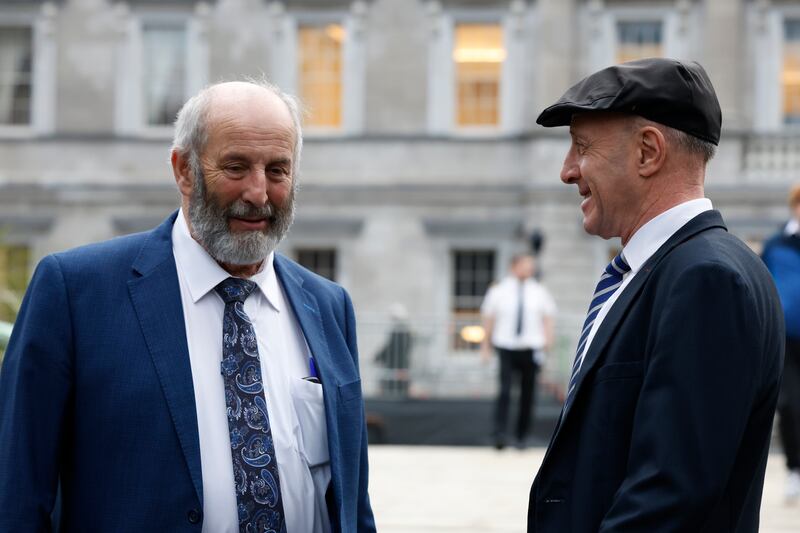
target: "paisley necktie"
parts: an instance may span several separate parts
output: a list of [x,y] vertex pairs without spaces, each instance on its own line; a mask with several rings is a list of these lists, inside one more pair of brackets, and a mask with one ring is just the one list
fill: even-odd
[[255,330],[242,305],[255,288],[255,282],[237,278],[228,278],[214,288],[225,303],[223,326],[223,343],[221,369],[224,383],[233,467],[240,533],[286,533],[277,462],[265,397]]

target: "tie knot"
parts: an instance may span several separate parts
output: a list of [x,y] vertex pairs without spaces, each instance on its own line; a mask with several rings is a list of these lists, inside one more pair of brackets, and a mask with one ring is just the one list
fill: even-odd
[[626,261],[621,253],[612,259],[612,260],[606,268],[605,271],[608,274],[615,277],[622,277],[623,275],[631,270],[631,268]]
[[219,283],[214,290],[219,294],[226,304],[234,302],[244,302],[248,296],[252,293],[255,288],[256,284],[252,281],[239,278],[230,277]]

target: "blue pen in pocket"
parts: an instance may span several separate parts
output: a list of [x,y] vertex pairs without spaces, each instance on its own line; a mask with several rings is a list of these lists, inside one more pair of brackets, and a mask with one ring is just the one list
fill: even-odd
[[321,383],[317,369],[315,360],[314,360],[313,356],[309,356],[309,376],[304,378],[306,380],[315,383]]

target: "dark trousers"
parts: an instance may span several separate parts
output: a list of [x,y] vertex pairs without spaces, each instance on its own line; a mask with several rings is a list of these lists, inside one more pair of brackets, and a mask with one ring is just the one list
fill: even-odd
[[779,432],[786,459],[787,468],[791,470],[800,469],[800,339],[787,339],[784,369],[778,406],[779,420]]
[[534,350],[508,350],[500,348],[496,348],[500,360],[499,389],[495,412],[494,429],[495,438],[501,443],[505,437],[511,397],[512,380],[514,375],[519,376],[520,383],[519,406],[515,435],[518,440],[522,441],[526,436],[530,427],[536,383],[536,377],[539,367],[533,360]]

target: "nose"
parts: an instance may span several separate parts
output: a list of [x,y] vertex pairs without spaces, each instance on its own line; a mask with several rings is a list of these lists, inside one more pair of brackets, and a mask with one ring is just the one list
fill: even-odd
[[242,200],[250,204],[261,208],[267,204],[269,197],[268,193],[269,181],[266,176],[264,169],[253,169],[243,181],[243,190],[241,196]]
[[575,158],[574,148],[571,147],[564,160],[560,174],[561,181],[566,184],[571,184],[576,182],[580,177],[580,169],[576,156]]

